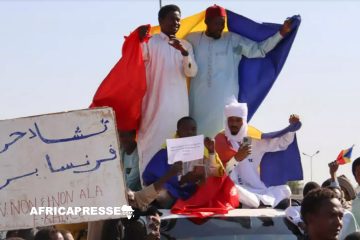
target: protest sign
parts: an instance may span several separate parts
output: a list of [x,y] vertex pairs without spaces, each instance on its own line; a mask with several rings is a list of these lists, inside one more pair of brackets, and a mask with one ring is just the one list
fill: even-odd
[[75,223],[120,217],[107,214],[101,215],[95,213],[74,215],[30,214],[33,208],[48,207],[56,208],[63,207],[67,208],[84,207],[120,207],[126,204],[124,181],[120,160],[119,147],[116,131],[114,113],[111,108],[97,108],[29,117],[0,121],[0,230],[19,229],[66,223]]
[[172,164],[178,161],[188,162],[191,161],[202,159],[204,154],[204,136],[202,135],[198,135],[198,136],[182,138],[170,139],[166,139],[168,158],[168,164]]

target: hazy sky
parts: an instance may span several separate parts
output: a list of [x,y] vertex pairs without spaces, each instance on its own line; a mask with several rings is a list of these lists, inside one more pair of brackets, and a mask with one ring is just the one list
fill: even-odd
[[[159,2],[155,0],[139,1],[88,1],[84,0],[72,1],[0,1],[0,119],[6,119],[39,114],[87,108],[98,86],[120,57],[123,37],[139,25],[149,23],[156,25]],[[206,1],[185,0],[181,1],[163,1],[163,5],[173,3],[181,6],[183,18],[203,10],[215,3],[257,21],[282,23],[287,17],[297,14],[301,14],[302,22],[288,59],[276,83],[252,120],[251,124],[264,131],[277,130],[287,125],[290,113],[297,113],[302,117],[303,127],[298,134],[300,151],[310,154],[320,150],[313,162],[313,179],[321,183],[329,175],[327,163],[335,159],[340,150],[355,144],[353,158],[360,156],[360,140],[358,122],[360,114],[356,106],[356,95],[360,89],[360,82],[358,78],[360,48],[357,42],[360,36],[357,25],[360,3],[356,1],[255,1]],[[303,156],[303,165],[306,181],[310,179],[310,160]],[[350,165],[340,167],[339,173],[345,173],[354,182]]]

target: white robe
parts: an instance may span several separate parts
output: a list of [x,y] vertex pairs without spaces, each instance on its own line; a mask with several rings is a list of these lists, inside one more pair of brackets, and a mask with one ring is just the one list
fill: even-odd
[[355,189],[356,194],[359,194],[360,192],[360,186],[357,186]]
[[140,128],[138,134],[138,144],[140,171],[141,174],[150,160],[161,147],[167,138],[172,138],[176,130],[177,121],[181,118],[189,115],[188,93],[187,88],[186,77],[194,77],[197,72],[197,66],[194,60],[192,46],[186,41],[180,40],[189,53],[187,57],[182,56],[181,52],[168,44],[169,40],[168,36],[163,33],[152,35],[148,43],[144,43],[142,47],[143,57],[146,68],[147,89],[142,104],[142,112]]
[[352,202],[352,208],[351,210],[359,226],[360,226],[360,194],[359,192],[357,196]]
[[259,44],[251,40],[234,33],[229,32],[223,33],[220,39],[214,39],[208,36],[203,32],[196,32],[188,35],[186,38],[193,46],[195,57],[199,70],[196,76],[191,79],[190,90],[190,116],[196,120],[198,127],[198,131],[212,138],[223,129],[223,124],[225,119],[223,113],[225,106],[230,97],[234,96],[238,99],[239,86],[238,83],[238,66],[242,56],[252,58],[265,57],[267,53],[273,49],[282,38],[279,32]]
[[272,139],[252,140],[252,153],[246,158],[243,161],[237,162],[234,157],[228,162],[226,168],[229,173],[230,177],[234,182],[239,194],[239,198],[244,207],[253,208],[258,208],[260,205],[260,201],[264,204],[274,207],[282,200],[291,196],[291,189],[286,185],[268,187],[261,181],[259,171],[261,160],[266,152],[275,152],[285,150],[294,140],[295,132],[290,132],[280,137]]

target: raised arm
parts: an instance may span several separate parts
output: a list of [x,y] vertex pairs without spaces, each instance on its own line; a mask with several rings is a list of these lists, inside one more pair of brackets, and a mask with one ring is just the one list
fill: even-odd
[[182,61],[183,66],[183,70],[186,77],[194,77],[197,73],[198,68],[196,63],[194,59],[193,49],[190,43],[185,40],[181,40],[177,39],[173,36],[168,43],[176,49],[180,51],[183,57],[183,63]]
[[274,49],[277,44],[291,31],[291,22],[290,20],[286,20],[283,25],[279,32],[276,33],[272,36],[268,38],[261,42],[257,42],[244,37],[239,35],[234,35],[233,40],[235,44],[235,49],[237,48],[241,48],[241,54],[249,58],[256,58],[265,57],[267,53]]
[[267,139],[263,139],[259,141],[259,149],[264,152],[274,152],[286,150],[289,145],[294,141],[295,133],[295,131],[299,129],[294,127],[300,125],[300,120],[299,116],[292,114],[289,119],[290,126],[286,129],[290,130],[286,133],[278,137]]
[[149,54],[148,45],[146,41],[144,40],[150,37],[149,33],[150,31],[150,25],[141,25],[143,26],[139,26],[137,30],[139,35],[140,44],[141,42],[142,46],[141,45],[143,60],[146,61],[150,58]]
[[225,169],[218,155],[215,151],[215,141],[207,137],[204,140],[204,144],[207,150],[205,153],[204,159],[207,161],[208,161],[208,176],[213,176],[220,177],[224,175],[225,173]]
[[340,188],[340,187],[337,177],[337,171],[339,167],[339,165],[336,160],[328,164],[329,168],[330,176],[331,176],[331,180],[330,187],[339,188]]

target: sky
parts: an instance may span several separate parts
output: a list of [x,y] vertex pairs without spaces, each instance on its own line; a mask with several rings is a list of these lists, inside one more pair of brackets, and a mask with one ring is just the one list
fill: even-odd
[[[147,23],[157,26],[157,13],[159,9],[159,2],[155,0],[131,1],[124,0],[102,1],[87,0],[67,1],[54,0],[30,1],[0,1],[0,119],[6,119],[87,108],[98,86],[121,56],[121,49],[124,37],[138,26]],[[335,160],[340,150],[347,148],[354,144],[353,159],[360,156],[360,139],[358,121],[360,114],[356,107],[356,95],[360,88],[358,75],[360,48],[357,47],[360,36],[357,25],[360,2],[354,1],[298,1],[294,0],[266,1],[251,0],[197,1],[193,0],[171,1],[163,0],[161,4],[176,4],[181,8],[183,17],[189,16],[206,9],[210,5],[217,4],[256,21],[281,23],[289,16],[301,14],[302,22],[285,66],[270,92],[250,123],[265,132],[281,129],[287,125],[289,115],[293,113],[299,114],[303,123],[303,128],[297,133],[300,151],[310,154],[320,151],[313,159],[313,180],[320,183],[329,177],[328,162]],[[302,155],[305,182],[310,180],[311,165],[308,157]],[[351,164],[340,166],[339,174],[345,174],[355,184],[351,171]]]

